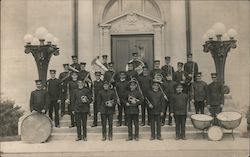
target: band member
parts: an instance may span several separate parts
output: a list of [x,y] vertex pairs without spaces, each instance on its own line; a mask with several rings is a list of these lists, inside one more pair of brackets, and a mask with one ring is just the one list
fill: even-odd
[[[77,82],[78,84],[78,88],[73,91],[72,99],[72,109],[76,119],[77,133],[77,137],[76,141],[78,141],[82,139],[85,141],[87,141],[87,116],[90,112],[90,104],[92,101],[92,97],[91,90],[87,89],[89,88],[84,87],[84,83],[80,78]],[[82,136],[83,134],[83,138]]]
[[184,70],[186,77],[186,81],[193,82],[195,80],[196,76],[198,73],[198,65],[197,63],[193,61],[192,54],[187,54],[187,63],[184,64]]
[[138,73],[134,70],[133,63],[128,63],[128,68],[127,75],[127,79],[128,81],[132,79],[132,78],[136,78],[137,80],[138,76]]
[[71,79],[68,83],[67,86],[67,98],[65,104],[66,102],[68,104],[68,108],[69,114],[71,117],[71,126],[68,127],[75,127],[75,117],[73,113],[73,105],[72,103],[73,91],[78,88],[78,82],[77,84],[78,77],[78,73],[74,71],[72,71],[71,74]]
[[133,128],[132,124],[134,123],[135,133],[134,138],[137,142],[139,139],[139,109],[138,105],[140,105],[143,99],[142,95],[140,93],[136,88],[137,88],[137,80],[133,79],[132,78],[129,82],[129,90],[126,95],[126,112],[128,123],[128,139],[126,139],[127,141],[132,140],[133,140]]
[[[139,83],[140,86],[144,97],[147,97],[148,92],[151,88],[152,80],[152,78],[149,73],[148,66],[144,66],[143,69],[142,75],[140,75],[138,79]],[[148,125],[150,125],[150,118],[149,109],[147,103],[144,98],[143,104],[142,102],[141,107],[141,111],[142,117],[141,126],[144,126],[145,124],[145,120],[146,110],[147,108],[147,115]]]
[[171,78],[174,73],[175,72],[174,69],[170,64],[171,60],[171,57],[170,56],[166,56],[165,58],[165,62],[166,64],[161,68],[163,72],[163,76],[166,77],[169,73],[171,76]]
[[109,129],[108,134],[108,138],[111,142],[112,141],[113,135],[113,114],[115,113],[116,97],[114,90],[109,89],[110,84],[109,83],[108,81],[104,81],[104,82],[103,86],[104,90],[100,91],[97,97],[98,111],[99,112],[101,113],[102,127],[102,141],[105,141],[107,137],[107,133],[106,128],[107,121],[108,121]]
[[120,101],[120,104],[122,105],[118,105],[118,121],[117,126],[121,126],[122,125],[123,113],[125,114],[124,119],[125,125],[127,124],[127,120],[125,112],[126,98],[126,93],[128,89],[129,84],[127,80],[126,79],[126,73],[125,71],[121,71],[119,75],[119,79],[116,83],[116,87],[117,91]]
[[[222,110],[224,102],[224,97],[223,84],[218,81],[217,78],[217,73],[211,73],[212,81],[213,82],[209,84],[207,88],[207,106],[209,110],[209,111],[214,118],[216,117],[216,114],[220,113]],[[214,123],[217,124],[217,120],[215,120]]]
[[161,136],[161,116],[163,116],[163,112],[165,109],[165,101],[163,93],[159,90],[160,82],[157,80],[153,80],[152,88],[153,89],[149,91],[148,96],[148,102],[150,110],[151,122],[151,136],[150,140],[154,140],[155,138],[155,125],[156,127],[156,132],[157,130],[156,138],[159,140],[163,140]]
[[93,84],[93,88],[94,94],[93,98],[94,112],[94,118],[93,122],[92,127],[96,127],[97,125],[98,118],[97,115],[98,111],[97,108],[98,110],[98,105],[96,100],[99,93],[103,88],[103,81],[101,79],[101,72],[97,71],[96,73],[95,71],[95,75],[96,79]]
[[56,70],[50,70],[50,74],[51,78],[47,81],[47,88],[50,101],[49,106],[49,116],[52,121],[53,119],[53,111],[54,109],[55,119],[55,127],[59,127],[59,104],[61,101],[60,99],[59,101],[60,87],[60,82],[56,77]]
[[109,62],[111,63],[108,63],[108,72],[107,70],[104,74],[104,81],[108,81],[108,82],[113,84],[114,82],[115,84],[116,75],[115,71],[113,65],[114,67],[114,63],[113,62]]
[[108,67],[107,59],[109,57],[106,55],[102,55],[102,63],[107,69]]
[[207,83],[203,81],[202,82],[201,75],[202,75],[200,71],[196,76],[196,80],[192,85],[191,91],[192,95],[191,94],[192,100],[190,100],[194,103],[196,114],[204,114],[204,109],[206,101],[207,95]]
[[85,85],[90,88],[90,86],[92,82],[91,77],[89,71],[87,71],[85,70],[86,64],[85,62],[81,62],[80,65],[81,70],[79,71],[78,76],[79,74],[79,79],[83,80]]
[[181,139],[186,140],[185,132],[185,128],[187,115],[187,105],[188,95],[184,93],[182,93],[183,89],[183,85],[182,84],[178,84],[176,87],[176,94],[174,94],[172,98],[171,108],[171,116],[174,116],[175,120],[176,128],[175,126],[176,134],[176,140],[177,140]]
[[65,103],[67,90],[67,86],[68,82],[70,79],[70,77],[69,64],[63,64],[64,70],[64,72],[60,73],[59,77],[60,85],[60,96],[59,100],[60,98],[61,110],[61,118],[65,113]]
[[35,80],[36,84],[36,90],[35,90],[31,92],[30,101],[30,111],[32,112],[37,111],[35,112],[43,113],[45,114],[47,110],[49,102],[49,97],[47,91],[42,88],[43,87],[42,82],[42,80]]
[[72,62],[73,62],[70,66],[78,70],[79,72],[81,68],[80,69],[80,64],[78,62],[78,57],[75,55],[73,55],[72,58]]
[[172,117],[170,113],[171,107],[172,100],[171,102],[171,100],[174,94],[175,94],[177,82],[173,81],[172,78],[172,74],[170,73],[169,72],[166,76],[166,81],[163,82],[162,87],[165,94],[166,92],[167,98],[168,96],[168,101],[166,101],[166,107],[163,113],[164,113],[163,117],[162,118],[162,125],[166,124],[165,123],[165,122],[167,111],[168,109],[168,125],[172,126]]
[[141,62],[139,60],[138,52],[134,52],[133,54],[132,52],[132,60],[128,63],[132,63],[133,67],[133,69],[134,69],[138,68],[141,64]]
[[186,79],[185,76],[186,75],[184,71],[183,70],[183,64],[182,62],[178,62],[177,65],[177,72],[176,70],[173,76],[173,80],[179,84],[182,84],[184,89],[183,93],[184,92],[187,93],[186,89],[185,80]]
[[160,67],[160,60],[154,60],[153,69],[150,74],[152,78],[156,78],[154,77],[159,74],[162,75],[163,75],[163,71],[162,70]]

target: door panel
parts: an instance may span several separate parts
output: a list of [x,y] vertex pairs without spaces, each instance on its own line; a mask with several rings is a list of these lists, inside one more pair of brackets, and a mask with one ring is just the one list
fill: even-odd
[[154,50],[153,44],[154,40],[154,36],[152,35],[115,35],[111,37],[112,42],[112,50],[111,55],[112,60],[115,64],[115,69],[118,71],[125,70],[126,65],[128,62],[132,57],[132,53],[134,52],[138,52],[139,56],[141,56],[146,64],[148,65],[151,70],[152,67],[154,58],[154,54],[153,50]]

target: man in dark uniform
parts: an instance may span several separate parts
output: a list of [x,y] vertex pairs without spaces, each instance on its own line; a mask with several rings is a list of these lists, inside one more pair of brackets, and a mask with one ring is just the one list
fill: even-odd
[[65,103],[67,90],[67,86],[68,82],[70,79],[70,77],[69,64],[63,64],[64,70],[64,72],[60,73],[59,77],[60,85],[60,96],[59,100],[60,98],[61,110],[61,118],[65,113]]
[[140,93],[136,88],[137,88],[137,80],[135,79],[131,79],[129,82],[129,91],[127,91],[126,96],[126,112],[128,123],[128,139],[125,139],[128,141],[133,140],[133,128],[132,124],[134,123],[135,133],[134,138],[137,142],[139,139],[139,109],[138,105],[139,105],[142,103],[143,99],[142,95]]
[[[138,81],[142,91],[143,96],[146,97],[147,97],[148,91],[151,90],[152,86],[151,87],[152,82],[152,78],[149,74],[148,66],[144,66],[143,69],[142,75],[139,76]],[[149,109],[146,101],[145,98],[141,105],[141,113],[142,115],[141,126],[144,126],[145,124],[145,120],[146,110],[147,108],[148,124],[149,126],[150,124],[150,118]]]
[[183,88],[182,84],[178,84],[176,87],[176,94],[174,94],[172,98],[171,108],[171,116],[174,116],[175,120],[176,128],[175,126],[176,134],[176,140],[177,140],[181,139],[186,140],[185,132],[185,128],[187,115],[187,105],[188,95],[184,93],[182,93]]
[[184,71],[186,76],[184,77],[186,77],[186,81],[193,82],[195,80],[196,76],[198,73],[198,65],[197,63],[193,61],[192,56],[192,54],[187,54],[187,63],[184,64]]
[[72,62],[73,62],[70,66],[78,70],[79,72],[81,68],[80,69],[80,64],[78,62],[78,57],[75,55],[73,55],[72,58]]
[[164,113],[163,117],[162,118],[162,125],[166,124],[165,123],[165,120],[167,112],[168,109],[169,118],[168,116],[168,125],[172,125],[172,116],[170,114],[171,102],[172,104],[171,100],[174,94],[175,94],[177,82],[173,81],[172,78],[172,74],[170,73],[168,73],[166,77],[166,81],[163,82],[162,87],[165,94],[166,92],[167,98],[168,96],[168,101],[166,101],[166,107],[163,113]]
[[165,101],[163,93],[159,90],[160,83],[159,81],[154,79],[153,81],[152,88],[153,89],[148,92],[148,102],[150,110],[151,122],[151,136],[150,140],[154,140],[155,138],[155,125],[156,127],[157,133],[156,138],[159,140],[163,140],[161,136],[161,116],[163,116],[163,112],[165,109]]
[[122,125],[123,113],[125,114],[124,119],[125,125],[127,124],[127,120],[125,112],[126,97],[126,93],[128,89],[129,84],[127,80],[126,79],[126,72],[124,71],[120,71],[119,78],[120,79],[116,82],[116,86],[117,92],[120,100],[120,104],[122,105],[118,105],[118,119],[117,126],[121,126]]
[[136,78],[137,80],[138,76],[138,73],[134,70],[133,65],[133,63],[128,63],[128,68],[127,75],[127,79],[128,81],[132,79],[130,78]]
[[83,80],[85,85],[89,88],[91,87],[91,83],[92,83],[91,77],[89,71],[85,70],[86,64],[85,62],[81,62],[80,65],[81,70],[79,71],[78,76],[79,74],[79,79]]
[[98,105],[96,99],[97,101],[97,97],[99,93],[103,88],[103,81],[101,79],[101,73],[102,72],[99,71],[95,72],[95,74],[96,79],[93,83],[93,87],[94,97],[93,95],[94,99],[93,97],[94,113],[94,118],[93,122],[92,127],[96,127],[97,125],[97,120],[98,122],[97,115],[98,111],[97,108],[98,110]]
[[102,55],[102,64],[107,68],[108,68],[107,57],[109,56],[105,55]]
[[160,67],[160,60],[154,60],[153,69],[150,74],[152,78],[155,78],[156,75],[161,75],[162,77],[163,73],[163,72],[161,68]]
[[192,89],[191,87],[191,93],[192,103],[194,103],[196,114],[204,114],[204,109],[207,97],[207,83],[201,80],[201,75],[202,75],[200,71],[196,76],[196,81],[191,85]]
[[50,99],[49,110],[49,116],[52,121],[53,119],[53,111],[54,109],[55,119],[55,127],[59,127],[59,107],[60,99],[59,101],[60,93],[60,81],[55,77],[56,73],[56,70],[50,70],[50,73],[51,77],[47,82],[47,86],[48,94]]
[[170,65],[171,59],[171,57],[170,56],[166,56],[165,59],[165,63],[167,63],[163,66],[161,67],[163,68],[161,68],[163,72],[163,76],[166,77],[169,73],[171,76],[171,78],[174,73],[175,72],[173,66]]
[[139,58],[138,54],[139,53],[136,52],[132,53],[132,60],[128,63],[132,63],[133,67],[133,69],[134,69],[138,68],[141,64],[141,62],[137,60],[139,60]]
[[177,65],[178,68],[177,71],[176,70],[173,76],[173,80],[179,84],[182,84],[183,86],[183,90],[184,88],[183,92],[186,93],[187,93],[186,89],[185,80],[186,80],[185,75],[186,77],[185,71],[182,70],[183,66],[183,63],[182,62],[178,62]]
[[113,64],[115,63],[111,62],[109,63],[108,64],[108,72],[107,70],[104,74],[104,81],[108,81],[110,83],[114,85],[116,78],[117,77],[113,66],[115,65]]
[[[78,141],[82,139],[85,141],[87,141],[87,116],[90,112],[90,104],[92,101],[92,97],[91,90],[87,89],[89,88],[84,87],[84,85],[83,81],[79,79],[77,82],[78,82],[78,88],[73,91],[72,100],[72,109],[76,119],[77,133],[77,137],[76,141]],[[82,136],[83,133],[83,138]]]
[[104,85],[103,86],[104,90],[100,91],[97,97],[98,111],[99,112],[101,113],[102,125],[102,141],[105,141],[107,137],[107,133],[106,128],[107,121],[108,121],[109,129],[108,134],[108,138],[111,142],[112,141],[113,135],[113,114],[115,113],[116,97],[115,93],[114,91],[109,89],[109,85],[110,85],[108,81],[104,81]]
[[30,111],[32,112],[37,111],[35,112],[43,113],[45,114],[47,110],[49,102],[49,97],[47,91],[42,88],[43,84],[42,86],[42,80],[35,80],[37,89],[31,92],[30,101]]
[[68,82],[67,87],[67,98],[65,104],[66,102],[68,104],[68,108],[69,114],[71,117],[71,126],[68,127],[74,127],[75,125],[75,117],[73,113],[73,108],[72,99],[74,90],[78,88],[78,82],[77,84],[78,77],[78,73],[74,71],[72,71],[71,74],[71,80]]
[[[216,118],[216,114],[220,113],[222,110],[224,102],[224,97],[223,84],[218,81],[217,78],[217,73],[211,73],[212,81],[213,82],[209,84],[207,88],[207,106],[209,110],[209,111],[213,117]],[[217,123],[217,121],[215,118],[214,122],[216,125]]]

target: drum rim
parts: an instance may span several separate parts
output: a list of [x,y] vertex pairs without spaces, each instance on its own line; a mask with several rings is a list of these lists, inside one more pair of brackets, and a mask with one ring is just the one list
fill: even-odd
[[[205,114],[194,114],[190,116],[191,119],[195,121],[204,122],[211,122],[214,118],[212,116]],[[213,118],[210,120],[202,120],[194,119],[192,116],[195,115],[205,115],[211,117],[209,118]]]
[[[46,140],[45,141],[49,138],[53,130],[53,124],[50,118],[45,114],[44,114],[37,112],[33,112],[35,113],[31,113],[24,118],[23,119],[21,123],[21,136],[22,138],[23,126],[22,128],[23,123],[25,120],[26,119],[32,115],[37,114],[43,115],[49,120],[50,124],[50,129],[51,127],[49,134],[50,134]],[[28,142],[30,142],[29,140]]]
[[[242,114],[238,111],[222,111],[224,112],[220,112],[220,113],[216,115],[216,118],[220,121],[225,122],[229,122],[238,121],[242,119]],[[233,120],[222,120],[218,118],[218,115],[222,113],[229,113],[227,112],[231,112],[238,113],[240,116],[240,118]]]
[[[214,141],[218,141],[222,140],[224,132],[223,134],[223,128],[219,126],[214,125],[214,126],[209,127],[207,131],[207,135],[209,139],[209,140]],[[213,128],[219,128],[221,131],[222,135],[220,139],[218,140],[214,140],[210,138],[212,136],[208,136],[211,134],[209,134],[209,130]]]

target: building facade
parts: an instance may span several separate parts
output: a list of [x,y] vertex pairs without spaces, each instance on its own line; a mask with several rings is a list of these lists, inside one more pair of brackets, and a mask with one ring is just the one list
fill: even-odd
[[91,61],[97,56],[107,54],[110,60],[114,62],[117,69],[125,69],[125,64],[130,60],[132,52],[138,52],[151,67],[154,59],[159,59],[163,65],[165,56],[172,56],[172,64],[176,68],[177,61],[186,62],[186,53],[192,53],[194,60],[199,64],[199,71],[203,71],[203,79],[207,82],[211,82],[210,73],[215,71],[215,67],[210,53],[203,53],[202,45],[204,42],[203,35],[215,22],[221,22],[225,24],[227,29],[232,28],[236,29],[238,33],[236,37],[237,43],[237,48],[232,50],[228,55],[225,72],[225,83],[231,87],[231,94],[236,105],[243,110],[250,104],[249,87],[249,78],[250,56],[249,49],[250,37],[249,33],[250,5],[250,1],[207,1],[203,0],[197,1],[189,0],[189,14],[187,17],[187,1],[183,0],[178,1],[172,0],[51,0],[45,0],[41,1],[35,0],[3,0],[1,3],[1,92],[3,97],[7,97],[14,100],[25,109],[28,110],[30,93],[35,87],[34,80],[38,77],[35,63],[33,57],[24,53],[24,47],[23,36],[27,33],[34,34],[37,27],[43,26],[60,39],[60,55],[52,57],[49,68],[57,69],[57,74],[63,70],[62,63],[71,63],[71,55],[76,53],[79,57],[79,61],[87,62],[87,69],[91,71]]

